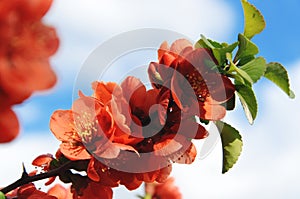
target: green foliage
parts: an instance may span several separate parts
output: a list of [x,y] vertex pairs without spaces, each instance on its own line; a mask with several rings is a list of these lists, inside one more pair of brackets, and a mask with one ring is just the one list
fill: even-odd
[[245,0],[241,0],[242,6],[243,6],[244,16],[244,35],[248,38],[250,39],[255,35],[263,31],[265,27],[265,21],[263,16],[257,8]]
[[[263,76],[269,79],[282,89],[290,98],[295,98],[294,94],[290,88],[289,80],[287,72],[281,64],[272,62],[272,63],[267,64],[265,58],[257,56],[259,53],[259,49],[255,43],[250,39],[254,36],[262,31],[265,27],[265,22],[263,16],[257,8],[245,0],[241,0],[245,21],[243,34],[239,34],[237,41],[231,44],[217,42],[207,38],[202,35],[200,40],[195,45],[196,48],[206,48],[210,50],[217,62],[207,64],[210,68],[215,69],[224,75],[233,79],[236,90],[236,94],[239,98],[246,116],[250,124],[253,124],[258,112],[258,106],[255,94],[252,88],[253,84],[257,82]],[[237,160],[241,152],[242,144],[241,137],[238,131],[229,125],[218,120],[216,124],[221,134],[223,149],[223,173],[227,172],[234,164]],[[235,96],[232,99],[222,104],[227,110],[233,110],[235,107]]]
[[260,57],[256,58],[242,66],[239,68],[246,72],[251,79],[253,84],[254,83],[257,82],[264,74],[266,70],[266,62],[264,58],[262,57]]
[[5,199],[6,198],[4,194],[0,191],[0,199]]
[[234,69],[237,73],[239,76],[238,78],[237,75],[235,79],[242,82],[243,84],[248,85],[252,85],[253,83],[252,79],[247,72],[240,68],[236,67]]
[[290,98],[294,98],[295,96],[293,92],[290,88],[289,80],[288,75],[286,70],[280,63],[272,62],[268,64],[267,63],[266,71],[264,75],[266,78],[270,80],[283,90]]
[[249,60],[250,61],[257,53],[258,55],[259,50],[257,46],[250,40],[242,34],[239,34],[238,37],[238,50],[234,61],[240,60],[240,62],[245,62],[245,60]]
[[214,55],[214,56],[217,60],[219,65],[222,66],[226,63],[227,59],[226,58],[226,53],[232,53],[235,48],[237,47],[238,43],[239,42],[236,42],[230,45],[226,45],[220,48],[216,48],[212,49],[212,51]]
[[228,53],[232,53],[239,43],[237,42],[236,42],[232,44],[222,43],[222,44],[212,40],[206,38],[205,36],[201,35],[201,39],[195,44],[195,48],[206,48],[211,50],[218,63],[219,66],[223,66],[225,65],[227,60],[226,58],[226,54]]
[[254,124],[253,123],[256,117],[258,109],[257,101],[254,93],[251,87],[241,84],[237,83],[235,86],[236,88],[236,92],[239,98],[243,108],[246,116],[250,124]]
[[152,199],[152,196],[149,194],[144,195],[146,196],[138,195],[136,196],[140,199]]
[[220,133],[222,145],[223,155],[223,162],[222,173],[226,173],[229,169],[233,167],[233,166],[237,161],[241,153],[242,149],[242,145],[243,145],[241,136],[237,130],[230,125],[221,121],[216,121],[216,125]]

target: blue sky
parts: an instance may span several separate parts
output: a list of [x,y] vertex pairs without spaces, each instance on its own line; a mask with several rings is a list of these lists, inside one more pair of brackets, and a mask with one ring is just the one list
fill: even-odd
[[[176,166],[173,173],[184,194],[185,198],[279,198],[299,198],[300,192],[298,188],[300,176],[298,170],[300,163],[299,153],[300,149],[297,142],[300,137],[296,127],[300,119],[295,116],[299,107],[298,93],[300,93],[300,61],[298,45],[300,47],[300,28],[299,24],[300,14],[300,0],[279,0],[271,1],[251,0],[262,12],[265,17],[267,24],[265,31],[253,38],[260,48],[260,55],[264,56],[268,61],[278,61],[286,66],[291,75],[291,84],[296,93],[296,99],[291,100],[267,80],[264,80],[254,87],[258,95],[259,105],[259,111],[258,116],[253,126],[248,125],[239,105],[238,110],[229,114],[225,119],[241,131],[244,141],[244,148],[240,159],[235,167],[228,174],[220,175],[221,169],[220,143],[218,143],[212,153],[205,159],[199,159],[191,166]],[[22,126],[22,135],[14,142],[8,145],[0,146],[0,154],[14,154],[21,159],[29,154],[38,155],[37,148],[46,152],[54,153],[58,145],[51,135],[48,127],[49,119],[53,111],[59,109],[69,109],[72,103],[73,85],[81,66],[90,53],[99,45],[113,36],[120,33],[140,28],[164,28],[176,31],[186,35],[193,40],[197,40],[201,34],[221,42],[235,42],[237,34],[243,31],[243,17],[242,8],[238,0],[198,0],[176,1],[167,0],[163,1],[111,0],[101,0],[73,1],[69,0],[61,1],[56,0],[46,18],[46,22],[56,27],[61,40],[61,46],[58,52],[52,59],[53,67],[57,72],[59,80],[56,86],[48,92],[36,94],[22,105],[16,107]],[[0,176],[7,175],[6,183],[11,182],[13,177],[18,175],[18,166],[8,165],[1,165]],[[115,198],[122,198],[121,194],[127,194],[125,198],[135,198],[122,189],[117,193]],[[156,56],[153,51],[153,57],[142,57],[147,64],[150,60],[156,61]],[[17,152],[20,146],[26,146],[27,151]],[[5,168],[10,168],[12,178],[8,177]],[[47,143],[43,144],[44,138],[47,138]],[[18,160],[17,164],[24,160]],[[35,135],[39,137],[32,139]]]
[[[48,126],[47,119],[52,112],[58,108],[68,109],[72,100],[72,90],[70,87],[74,80],[79,70],[79,66],[83,63],[91,51],[104,41],[110,37],[109,32],[113,35],[129,30],[148,27],[161,27],[160,22],[157,20],[148,24],[142,21],[138,21],[133,24],[129,23],[129,27],[126,29],[126,22],[121,29],[117,27],[120,22],[116,19],[110,31],[103,31],[102,35],[97,36],[93,31],[85,28],[84,21],[80,22],[75,25],[77,19],[72,14],[77,14],[73,9],[64,7],[70,2],[66,1],[65,5],[60,7],[57,1],[47,16],[46,16],[50,24],[59,28],[58,32],[62,39],[62,44],[60,50],[53,59],[54,64],[60,79],[56,87],[48,94],[46,98],[42,95],[38,94],[31,98],[28,103],[35,104],[35,107],[41,108],[48,104],[47,109],[40,115],[38,120],[23,123],[24,131],[28,131],[37,130],[35,131],[45,130]],[[300,6],[300,2],[296,0],[270,2],[264,1],[254,0],[250,2],[255,4],[261,11],[264,15],[267,23],[266,29],[260,34],[255,36],[254,40],[260,48],[260,55],[265,57],[269,61],[277,61],[283,63],[288,69],[299,57],[299,52],[300,40],[298,35],[300,35],[300,29],[299,24],[300,14],[297,10]],[[216,23],[208,22],[208,26],[210,25],[217,29],[219,25],[221,30],[224,27],[225,31],[224,37],[221,33],[216,33],[205,27],[203,32],[192,32],[188,30],[181,31],[194,40],[198,39],[197,35],[204,34],[210,38],[230,43],[236,41],[237,34],[243,31],[243,13],[239,0],[221,1],[216,1],[225,5],[231,13],[225,18],[227,24],[231,29],[225,28],[223,23],[225,19],[222,19],[223,12],[229,11],[220,10],[208,12],[209,16],[204,20],[210,21],[210,17],[214,15],[220,15],[212,22]],[[62,16],[54,11],[57,6],[62,13],[62,9],[67,9],[73,11],[71,14]],[[189,19],[192,26],[197,27],[197,19]],[[177,25],[172,21],[167,29]],[[93,20],[90,13],[85,20]],[[200,7],[202,2],[192,2]],[[205,32],[212,32],[212,34],[205,34]],[[147,16],[143,20],[148,21]],[[97,31],[101,33],[101,29],[97,29]],[[91,6],[94,1],[90,1]],[[114,13],[110,15],[119,14],[120,13]],[[87,7],[83,12],[90,8]],[[158,3],[154,1],[154,5]],[[62,19],[62,22],[57,21]],[[110,16],[109,14],[104,17]],[[64,71],[60,74],[63,69]]]

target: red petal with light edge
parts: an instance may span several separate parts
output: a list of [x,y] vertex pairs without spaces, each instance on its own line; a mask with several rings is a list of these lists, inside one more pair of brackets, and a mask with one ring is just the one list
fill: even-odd
[[81,140],[77,133],[75,129],[74,118],[74,117],[79,116],[70,110],[56,110],[52,115],[50,119],[50,129],[57,139],[61,141],[73,142],[76,141],[81,141]]
[[164,41],[160,46],[160,48],[158,50],[158,60],[162,60],[161,59],[164,53],[168,51],[170,49],[168,44],[167,41]]
[[184,49],[188,47],[192,47],[192,43],[189,41],[185,39],[179,39],[174,42],[172,44],[170,48],[170,51],[176,54],[177,55],[181,54]]
[[83,145],[79,143],[62,143],[60,146],[60,150],[68,159],[73,160],[83,160],[90,159],[91,157],[91,156],[87,151]]
[[40,166],[48,164],[54,159],[52,155],[50,154],[44,154],[39,156],[33,160],[32,165],[36,166]]

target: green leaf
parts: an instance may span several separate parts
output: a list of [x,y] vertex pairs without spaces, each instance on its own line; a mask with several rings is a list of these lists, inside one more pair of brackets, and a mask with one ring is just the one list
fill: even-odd
[[238,43],[239,42],[236,42],[230,45],[226,45],[225,47],[217,48],[212,49],[212,51],[214,55],[214,56],[218,62],[219,65],[222,66],[225,64],[227,59],[226,58],[226,53],[232,53],[233,50],[237,47]]
[[264,58],[262,57],[258,57],[244,65],[240,67],[240,68],[248,74],[252,80],[252,83],[254,83],[258,81],[264,74],[266,70],[266,62]]
[[149,194],[144,195],[146,196],[137,195],[138,198],[141,199],[152,199],[152,196]]
[[[236,66],[235,70],[239,75],[241,77],[245,80],[246,80],[246,82],[242,81],[245,82],[242,84],[251,85],[253,84],[253,82],[251,78],[247,73],[247,72],[244,71],[244,70],[237,67]],[[237,77],[236,79],[238,79]]]
[[259,51],[258,47],[251,41],[245,36],[243,34],[239,34],[238,37],[239,45],[238,50],[236,56],[234,60],[236,62],[238,60],[245,61],[243,60],[248,60],[254,57]]
[[255,35],[263,31],[265,27],[265,21],[263,16],[260,12],[256,7],[245,0],[241,0],[242,5],[244,13],[244,35],[250,39]]
[[244,85],[241,84],[236,82],[235,84],[236,92],[237,93],[243,108],[246,116],[250,124],[254,124],[253,123],[256,117],[258,109],[257,101],[254,93],[251,87]]
[[226,108],[226,110],[234,110],[235,106],[235,100],[236,96],[234,94],[233,97],[229,99],[229,100],[222,104],[220,104]]
[[294,93],[290,88],[289,79],[288,74],[285,68],[279,63],[275,62],[270,62],[272,63],[267,64],[266,72],[265,72],[264,76],[268,79],[270,80],[283,90],[290,98],[295,98],[295,94]]
[[237,65],[240,66],[244,65],[253,60],[254,58],[255,60],[255,56],[253,55],[248,55],[250,56],[243,57],[239,60]]
[[242,149],[242,145],[243,145],[241,136],[237,130],[230,125],[221,121],[217,121],[216,124],[221,136],[222,147],[223,151],[223,162],[222,173],[226,173],[229,169],[233,167],[233,166],[237,161],[241,153]]
[[0,191],[0,199],[5,199],[6,198],[3,192]]
[[212,50],[214,56],[218,62],[219,66],[223,66],[226,62],[226,53],[232,53],[235,48],[237,47],[238,43],[238,42],[228,45],[227,43],[222,43],[222,44],[212,40],[206,38],[205,36],[201,35],[201,39],[195,44],[195,48],[207,48],[211,50]]
[[196,42],[195,47],[196,48],[209,48],[207,49],[221,48],[222,46],[223,45],[215,41],[208,39],[203,35],[201,35],[201,39],[200,40]]
[[[235,80],[244,84],[248,84],[252,85],[252,80],[251,78],[246,72],[239,68],[233,63],[232,58],[232,54],[230,53],[226,53],[226,57],[229,62],[230,62],[229,68],[230,69],[226,71],[229,73],[235,72],[238,74],[234,75]],[[243,80],[245,80],[249,83],[247,83]]]

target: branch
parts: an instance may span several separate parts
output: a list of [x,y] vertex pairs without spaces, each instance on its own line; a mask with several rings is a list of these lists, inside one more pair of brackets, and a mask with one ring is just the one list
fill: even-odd
[[69,161],[57,168],[49,171],[45,173],[38,174],[33,176],[24,175],[24,171],[27,172],[24,170],[21,178],[13,183],[2,189],[0,191],[1,192],[5,194],[21,186],[29,183],[52,177],[57,176],[61,173],[67,170],[72,168],[72,167],[77,161]]

